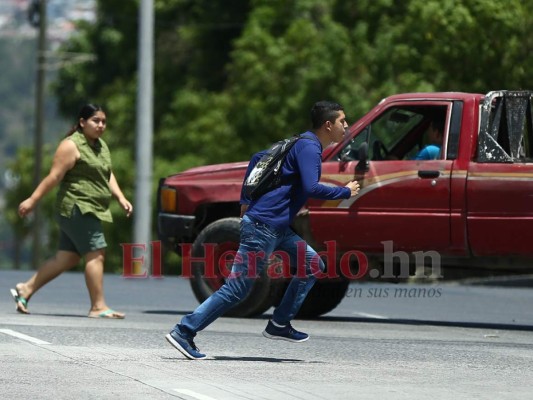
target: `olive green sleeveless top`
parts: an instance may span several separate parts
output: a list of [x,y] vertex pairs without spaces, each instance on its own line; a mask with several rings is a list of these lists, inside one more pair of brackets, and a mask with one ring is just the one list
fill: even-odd
[[109,187],[112,166],[110,153],[106,143],[102,139],[98,139],[92,147],[83,134],[76,132],[65,140],[71,140],[75,143],[80,154],[80,159],[76,161],[74,167],[67,172],[60,184],[56,200],[56,209],[60,215],[70,219],[74,206],[78,206],[82,214],[93,213],[100,221],[112,222],[112,217],[109,207],[111,199],[111,191]]

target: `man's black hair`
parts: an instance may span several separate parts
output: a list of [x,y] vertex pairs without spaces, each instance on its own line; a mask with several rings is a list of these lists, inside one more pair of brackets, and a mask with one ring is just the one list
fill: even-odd
[[340,104],[334,102],[328,101],[319,101],[312,106],[311,113],[311,120],[313,129],[317,129],[321,127],[326,121],[334,122],[339,116],[339,112],[344,110]]
[[444,133],[446,119],[446,115],[445,112],[437,112],[433,115],[432,119],[431,124],[435,130],[436,129],[442,136]]

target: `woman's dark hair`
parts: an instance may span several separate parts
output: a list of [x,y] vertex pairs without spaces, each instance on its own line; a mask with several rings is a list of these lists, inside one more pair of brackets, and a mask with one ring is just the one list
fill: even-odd
[[339,115],[340,111],[343,111],[343,107],[339,104],[334,102],[328,101],[320,101],[315,103],[311,110],[311,120],[313,129],[317,129],[321,127],[326,121],[335,122]]
[[82,130],[80,123],[80,118],[86,120],[92,117],[96,112],[100,111],[105,112],[101,106],[96,104],[89,104],[91,103],[85,105],[81,108],[79,112],[76,120],[76,124],[67,132],[66,137],[71,136],[75,132],[81,132]]

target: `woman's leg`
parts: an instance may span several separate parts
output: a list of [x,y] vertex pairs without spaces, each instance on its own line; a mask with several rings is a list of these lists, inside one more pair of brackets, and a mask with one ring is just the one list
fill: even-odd
[[106,305],[103,287],[104,264],[105,256],[105,249],[99,249],[101,250],[91,251],[85,255],[86,266],[85,269],[85,277],[86,283],[89,293],[91,304],[91,308],[89,313],[89,317],[116,318],[124,318],[124,314],[112,310]]
[[[20,297],[29,300],[33,294],[39,290],[42,287],[65,271],[69,270],[78,264],[80,260],[80,256],[74,252],[59,250],[55,255],[55,256],[45,261],[33,276],[28,281],[16,284],[16,289]],[[22,309],[23,312],[28,310]]]

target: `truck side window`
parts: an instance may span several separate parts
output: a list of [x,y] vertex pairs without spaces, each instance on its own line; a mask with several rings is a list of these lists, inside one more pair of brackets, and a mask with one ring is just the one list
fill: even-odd
[[392,108],[385,112],[382,116],[372,123],[369,139],[369,159],[377,161],[391,159],[400,159],[400,155],[393,152],[397,144],[398,144],[420,125],[423,119],[423,115],[413,110],[397,107],[399,108]]
[[359,147],[362,143],[366,141],[366,137],[365,130],[358,135],[353,138],[349,141],[346,144],[342,149],[336,156],[337,161],[346,161],[344,162],[350,161],[359,160],[358,151]]
[[[357,160],[357,150],[362,142],[366,141],[368,145],[368,158],[373,161],[396,160],[407,160],[414,159],[418,152],[428,144],[429,137],[425,132],[429,131],[433,120],[438,119],[446,121],[447,106],[442,105],[415,105],[413,106],[399,106],[389,108],[343,147],[337,155],[337,160],[349,161]],[[442,137],[446,136],[444,131]]]

